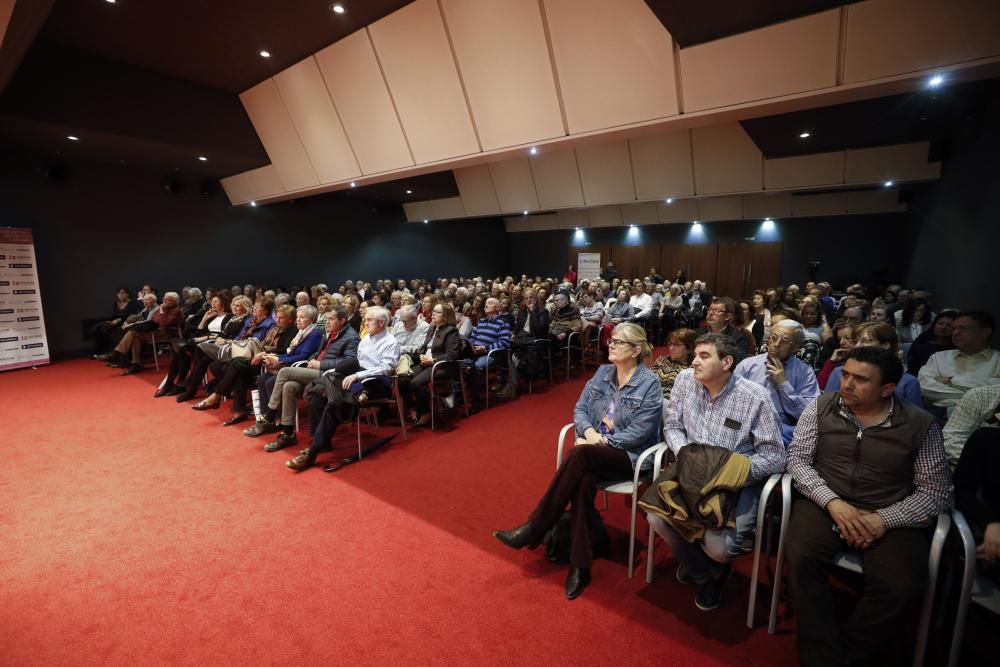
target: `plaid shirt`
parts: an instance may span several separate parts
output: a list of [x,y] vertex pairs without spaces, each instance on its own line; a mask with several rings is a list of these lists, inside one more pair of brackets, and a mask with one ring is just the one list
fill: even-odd
[[[932,518],[952,508],[954,503],[954,492],[944,452],[941,430],[935,422],[931,424],[914,461],[914,493],[887,507],[877,510],[887,529],[924,526]],[[818,399],[807,407],[800,418],[788,451],[787,467],[793,478],[797,489],[824,509],[829,502],[839,497],[826,483],[813,466],[819,434],[817,415]],[[839,415],[851,422],[858,431],[865,430],[838,398]],[[893,398],[887,417],[881,422],[868,428],[884,428],[890,425],[895,403]]]
[[996,415],[1000,410],[1000,385],[989,385],[970,389],[959,402],[943,430],[944,448],[949,460],[953,464],[957,464],[963,448],[966,442],[973,432],[982,427],[995,427],[999,425]]
[[775,473],[783,472],[785,464],[785,449],[782,442],[780,426],[766,391],[760,386],[748,380],[732,375],[721,393],[713,400],[703,385],[694,378],[692,369],[686,369],[679,374],[674,383],[664,429],[666,443],[675,454],[685,445],[695,443],[719,446],[749,457],[751,468],[746,485],[752,485]]

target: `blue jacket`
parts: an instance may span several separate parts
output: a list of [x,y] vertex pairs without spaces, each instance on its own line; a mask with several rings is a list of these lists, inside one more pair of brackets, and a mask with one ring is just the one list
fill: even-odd
[[[621,389],[615,415],[615,433],[606,438],[611,446],[626,450],[634,466],[643,451],[661,441],[663,395],[659,380],[655,374],[641,364],[626,385]],[[600,424],[615,396],[617,388],[616,367],[611,363],[600,367],[586,385],[575,407],[574,418],[577,434],[581,436],[589,428],[599,429]]]
[[319,327],[315,327],[296,347],[292,353],[284,353],[278,355],[279,362],[284,365],[289,366],[297,362],[307,360],[318,351],[325,338],[325,330]]

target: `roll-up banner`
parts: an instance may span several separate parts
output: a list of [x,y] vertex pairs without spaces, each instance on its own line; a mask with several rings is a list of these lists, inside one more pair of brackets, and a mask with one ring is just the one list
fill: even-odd
[[47,364],[50,360],[43,315],[32,230],[25,228],[0,228],[0,371]]

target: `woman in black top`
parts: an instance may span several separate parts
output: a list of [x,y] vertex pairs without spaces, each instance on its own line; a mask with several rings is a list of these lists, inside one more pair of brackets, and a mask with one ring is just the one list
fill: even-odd
[[[461,358],[462,348],[462,341],[456,326],[456,316],[453,306],[447,303],[438,303],[433,307],[431,327],[418,356],[414,361],[416,374],[409,378],[400,377],[400,388],[404,401],[410,408],[410,416],[415,425],[426,425],[431,419],[430,390],[431,377],[434,364],[440,361],[457,361]],[[437,381],[454,377],[457,365],[450,364],[445,367],[439,368],[433,380]]]
[[95,340],[95,350],[94,359],[98,359],[100,355],[106,353],[114,348],[124,335],[121,326],[129,316],[139,313],[143,305],[138,301],[131,299],[129,289],[120,286],[117,291],[117,298],[111,309],[111,317],[107,320],[99,323],[90,330]]
[[926,364],[932,354],[941,351],[956,349],[951,339],[953,322],[958,315],[957,311],[951,310],[944,310],[936,316],[930,328],[915,339],[910,347],[907,359],[907,373],[916,376],[922,366]]

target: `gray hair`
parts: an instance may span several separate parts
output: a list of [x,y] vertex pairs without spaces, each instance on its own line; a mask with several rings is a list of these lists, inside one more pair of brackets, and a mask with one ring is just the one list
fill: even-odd
[[397,317],[401,320],[408,321],[406,320],[415,319],[418,315],[418,311],[415,305],[407,304],[400,307],[397,311]]
[[773,324],[772,331],[779,328],[787,330],[791,334],[792,340],[796,348],[801,347],[805,340],[805,331],[802,324],[792,319],[785,319]]
[[178,293],[173,291],[169,291],[164,294],[163,299],[165,302],[168,298],[173,300],[176,303],[180,303],[180,297]]
[[288,294],[283,292],[278,294],[274,297],[275,305],[282,305],[291,301],[291,296]]
[[302,305],[304,306],[299,306],[296,310],[297,315],[303,315],[309,318],[313,322],[315,322],[318,316],[318,312],[317,308],[311,305]]
[[196,297],[194,296],[200,297],[204,294],[201,289],[197,287],[188,287],[189,296]]
[[391,316],[388,310],[379,306],[372,306],[367,308],[366,312],[366,316],[371,316],[382,321],[385,326],[388,326],[391,320]]

